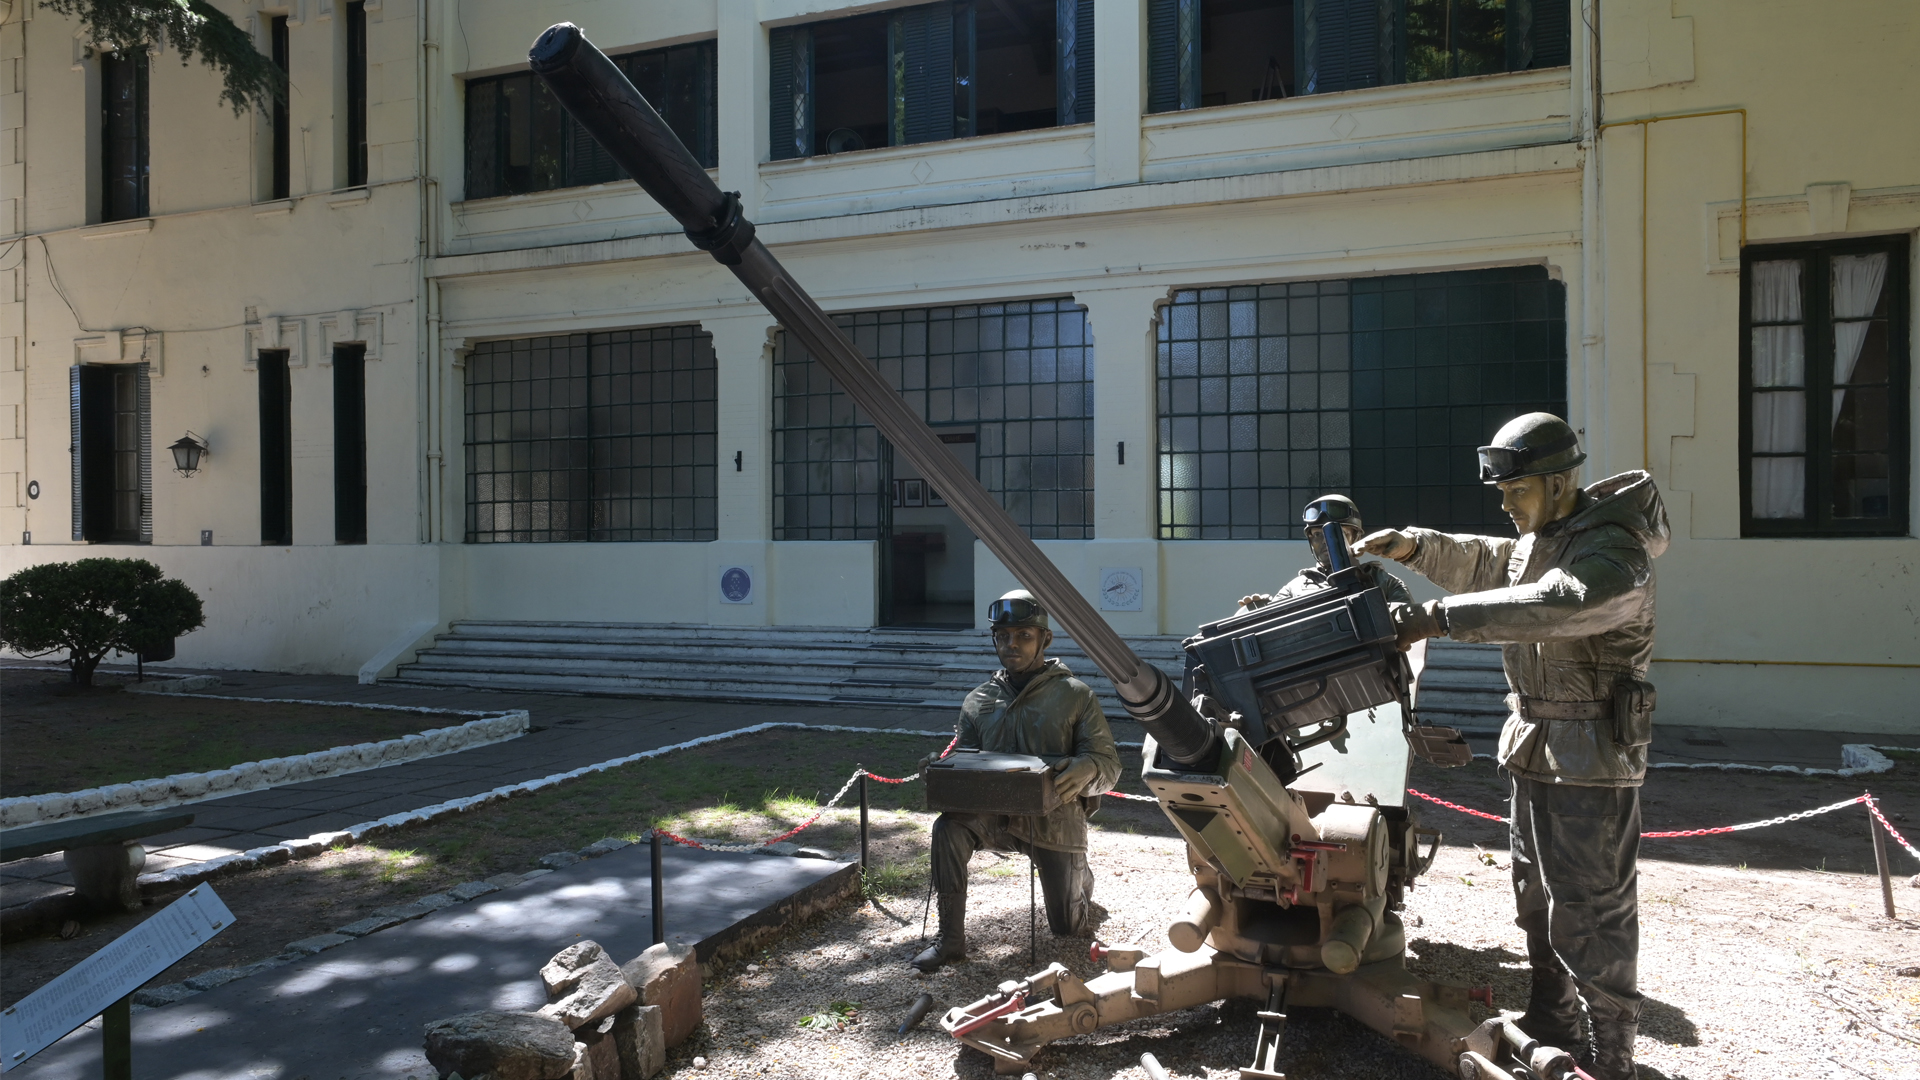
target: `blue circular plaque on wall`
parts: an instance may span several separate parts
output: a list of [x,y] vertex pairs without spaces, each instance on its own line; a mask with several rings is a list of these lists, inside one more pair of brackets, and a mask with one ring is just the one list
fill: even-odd
[[752,594],[752,576],[748,568],[736,566],[723,569],[720,578],[720,589],[723,599],[730,603],[750,603]]

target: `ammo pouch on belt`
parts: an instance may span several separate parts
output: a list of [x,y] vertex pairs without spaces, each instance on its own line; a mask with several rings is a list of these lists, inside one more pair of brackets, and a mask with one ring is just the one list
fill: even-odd
[[1614,739],[1623,748],[1648,745],[1651,740],[1651,718],[1656,702],[1656,689],[1649,681],[1628,676],[1620,676],[1614,685],[1613,704]]

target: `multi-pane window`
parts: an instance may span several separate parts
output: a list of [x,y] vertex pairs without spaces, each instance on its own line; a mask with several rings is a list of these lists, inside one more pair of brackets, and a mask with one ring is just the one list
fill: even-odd
[[336,543],[363,544],[367,542],[367,512],[365,344],[348,344],[334,346],[332,361],[334,433],[334,510]]
[[1566,65],[1570,56],[1569,0],[1149,0],[1149,113],[1402,83]]
[[143,217],[149,213],[149,111],[148,64],[145,49],[131,49],[102,54],[100,64],[101,88],[101,159],[102,199],[100,221],[107,222]]
[[1910,428],[1906,237],[1751,247],[1743,253],[1742,366],[1743,532],[1747,535],[1904,535],[1908,529]]
[[[626,174],[587,131],[565,111],[542,81],[528,72],[466,81],[466,199],[474,199],[604,183],[625,178]],[[670,47],[623,54],[611,58],[704,167],[717,165],[715,42],[708,40]]]
[[71,370],[72,540],[89,542],[150,542],[152,538],[150,385],[148,364],[76,365]]
[[257,360],[258,391],[260,504],[261,543],[270,546],[290,546],[293,542],[293,509],[290,356],[287,350],[263,350]]
[[480,543],[591,541],[713,540],[716,534],[716,361],[710,335],[691,325],[482,343],[466,361],[467,541]]
[[1164,539],[1300,539],[1300,511],[1312,498],[1327,492],[1350,493],[1371,523],[1476,530],[1506,526],[1496,491],[1478,483],[1476,450],[1506,419],[1535,410],[1565,415],[1565,290],[1535,267],[1179,291],[1159,324],[1160,537]]
[[368,176],[367,105],[367,24],[364,0],[351,0],[345,6],[346,62],[346,185],[350,187],[367,184]]
[[[1092,410],[1091,342],[1084,311],[1065,298],[1034,301],[840,315],[835,319],[911,406],[935,428],[975,431],[979,480],[1035,539],[1086,538],[1092,536],[1092,470],[1089,452]],[[873,539],[887,529],[891,494],[890,447],[803,348],[783,334],[774,360],[775,539]]]
[[[288,103],[292,85],[289,80],[287,92],[274,98],[270,112],[271,142],[270,184],[269,199],[288,199],[291,188],[291,124]],[[285,77],[290,72],[290,44],[289,21],[287,16],[272,16],[270,24],[271,61]]]
[[930,4],[773,30],[770,43],[770,157],[776,160],[1089,122],[1093,121],[1093,0],[946,0]]

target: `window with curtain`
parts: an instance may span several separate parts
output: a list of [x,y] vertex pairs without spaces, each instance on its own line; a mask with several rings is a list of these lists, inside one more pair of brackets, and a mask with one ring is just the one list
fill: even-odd
[[717,477],[717,367],[711,336],[694,324],[668,327],[488,342],[475,346],[466,363],[466,542],[707,541],[716,537]]
[[1149,111],[1155,113],[1401,83],[1560,66],[1570,63],[1570,0],[1148,0]]
[[[1084,308],[1063,299],[842,314],[834,319],[929,425],[970,427],[976,434],[978,478],[1034,539],[1080,539],[1092,537],[1092,345]],[[782,333],[776,351],[774,370],[774,536],[781,540],[874,539],[890,528],[891,448],[807,351]]]
[[1094,0],[946,0],[936,3],[773,30],[770,41],[770,159],[778,160],[1090,122],[1093,118]]
[[1536,266],[1359,279],[1285,283],[1176,291],[1158,326],[1159,534],[1162,539],[1300,539],[1300,512],[1309,500],[1328,492],[1349,494],[1376,527],[1415,524],[1447,530],[1506,533],[1510,528],[1495,489],[1478,483],[1476,450],[1508,419],[1534,410],[1566,415],[1565,287]]
[[[528,73],[521,73],[466,81],[466,199],[475,199],[605,183],[627,176],[583,127],[567,115],[542,81]],[[708,40],[670,47],[621,54],[611,58],[704,167],[717,165],[715,41]]]
[[1749,246],[1743,254],[1741,392],[1744,399],[1741,440],[1743,534],[1748,536],[1905,535],[1909,523],[1910,381],[1907,237],[1893,237],[1805,244]]

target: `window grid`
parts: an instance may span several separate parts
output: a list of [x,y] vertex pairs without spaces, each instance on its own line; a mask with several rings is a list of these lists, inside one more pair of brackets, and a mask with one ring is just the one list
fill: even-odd
[[[1084,311],[1066,299],[838,315],[835,320],[918,414],[934,426],[975,429],[979,480],[1035,539],[1084,539],[1092,536],[1092,472],[1089,451],[1092,412],[1091,343]],[[805,350],[782,335],[775,357],[775,539],[875,539],[889,520],[880,492],[891,490],[890,448]]]
[[1178,291],[1161,319],[1158,333],[1160,537],[1164,539],[1299,539],[1301,506],[1323,492],[1348,492],[1375,523],[1415,523],[1445,529],[1506,528],[1496,492],[1478,482],[1475,450],[1506,420],[1531,410],[1565,413],[1565,293],[1538,266],[1448,273]]
[[467,541],[476,543],[600,541],[704,541],[716,538],[717,374],[711,336],[693,325],[482,343],[467,360]]

